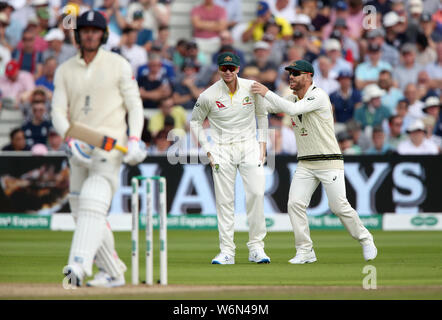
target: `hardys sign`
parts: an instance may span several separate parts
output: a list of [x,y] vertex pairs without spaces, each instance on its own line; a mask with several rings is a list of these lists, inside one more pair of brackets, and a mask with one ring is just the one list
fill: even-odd
[[[442,182],[442,169],[440,165],[442,157],[438,156],[404,157],[398,156],[345,156],[346,191],[349,201],[361,216],[365,216],[387,212],[406,213],[429,212],[442,212],[442,204],[437,186]],[[130,180],[132,176],[140,174],[146,176],[161,175],[167,177],[168,189],[168,212],[172,215],[178,215],[192,213],[199,213],[203,215],[211,215],[216,213],[216,208],[211,169],[207,166],[202,164],[170,164],[165,157],[149,157],[146,161],[137,167],[126,167],[121,169],[121,185],[114,198],[111,209],[112,213],[129,212],[130,204]],[[276,213],[283,213],[287,212],[288,193],[293,175],[297,166],[296,157],[288,156],[278,156],[275,160],[275,168],[266,167],[266,183],[264,205],[265,214],[269,216]],[[327,196],[324,190],[320,185],[312,197],[308,210],[309,216],[315,216],[330,213]],[[240,214],[246,214],[245,195],[239,173],[236,179],[235,195],[235,213]],[[145,210],[145,202],[141,201],[141,212]]]
[[[351,204],[361,216],[368,216],[379,213],[389,212],[393,213],[442,212],[442,201],[440,201],[440,188],[442,177],[442,156],[391,156],[345,156],[345,171],[347,196]],[[66,158],[61,156],[35,157],[16,157],[0,156],[0,212],[17,213],[31,213],[48,214],[54,212],[70,212],[67,201],[68,187],[68,170]],[[168,211],[170,216],[177,216],[191,213],[205,215],[216,215],[216,208],[212,177],[212,171],[210,166],[195,162],[196,164],[170,163],[166,157],[148,156],[144,163],[133,167],[123,166],[120,171],[120,186],[115,194],[111,208],[112,215],[130,212],[131,187],[130,182],[132,177],[136,175],[150,176],[159,175],[165,176],[167,180],[167,195]],[[264,208],[267,217],[279,213],[286,213],[289,188],[297,166],[296,156],[277,156],[274,160],[274,166],[267,166]],[[317,216],[330,213],[327,196],[320,185],[312,197],[308,210],[309,216]],[[236,184],[235,212],[240,215],[245,214],[245,195],[240,175],[238,173]],[[412,223],[426,225],[433,222],[427,219],[421,220],[417,219]],[[145,203],[141,196],[141,212],[145,212]]]

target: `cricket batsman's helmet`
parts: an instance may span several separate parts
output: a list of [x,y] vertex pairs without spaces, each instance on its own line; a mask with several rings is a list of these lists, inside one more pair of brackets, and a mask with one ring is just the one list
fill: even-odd
[[88,27],[94,27],[103,30],[103,36],[101,40],[101,44],[105,44],[107,42],[109,33],[108,32],[107,23],[105,17],[99,11],[89,10],[80,16],[77,21],[77,26],[75,30],[75,38],[76,42],[80,45],[80,36],[79,32],[81,28]]

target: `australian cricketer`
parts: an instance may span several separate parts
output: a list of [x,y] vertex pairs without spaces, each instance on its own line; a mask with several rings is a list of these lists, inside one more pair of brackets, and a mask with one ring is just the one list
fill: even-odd
[[[266,234],[265,218],[263,212],[265,183],[264,168],[268,121],[264,98],[249,91],[253,81],[237,77],[239,70],[239,57],[235,54],[227,52],[219,55],[218,60],[219,72],[221,79],[203,92],[199,97],[193,109],[190,126],[210,160],[213,176],[215,192],[220,246],[220,253],[212,260],[212,264],[234,264],[235,251],[234,236],[234,193],[237,170],[239,170],[245,188],[247,216],[249,225],[249,240],[247,244],[249,251],[249,261],[259,263],[270,263],[270,258],[265,254],[263,240]],[[207,116],[211,129],[211,137],[214,142],[213,147],[208,143],[202,125]],[[256,125],[258,124],[258,142]]]
[[312,65],[303,59],[294,62],[285,68],[289,73],[289,84],[293,94],[284,99],[269,90],[263,85],[257,82],[252,85],[252,92],[261,95],[271,104],[266,108],[270,112],[275,113],[284,112],[292,117],[292,122],[298,148],[298,165],[289,191],[288,212],[294,230],[296,254],[289,262],[293,264],[313,263],[317,260],[313,247],[306,211],[314,191],[321,182],[327,194],[331,211],[338,216],[353,238],[359,241],[362,247],[365,260],[373,260],[378,253],[371,234],[363,225],[357,213],[350,205],[346,197],[343,157],[335,137],[332,107],[328,96],[324,90],[315,86],[312,79],[314,72]]

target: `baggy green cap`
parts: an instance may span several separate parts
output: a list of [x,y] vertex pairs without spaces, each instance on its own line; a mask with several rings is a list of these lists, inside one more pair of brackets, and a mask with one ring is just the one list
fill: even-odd
[[238,67],[240,66],[240,61],[239,57],[235,54],[231,52],[224,52],[219,55],[217,60],[218,66],[228,65],[232,65]]
[[290,70],[294,70],[311,73],[313,77],[314,73],[314,70],[312,64],[305,60],[298,60],[293,62],[288,66],[284,69],[290,71]]

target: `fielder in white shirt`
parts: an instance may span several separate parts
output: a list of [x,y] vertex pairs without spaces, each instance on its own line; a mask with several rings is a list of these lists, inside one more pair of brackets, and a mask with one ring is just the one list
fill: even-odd
[[[194,107],[190,124],[192,130],[203,148],[207,153],[212,169],[216,201],[220,247],[220,253],[212,260],[212,264],[234,264],[235,251],[234,236],[234,204],[236,175],[239,170],[245,188],[247,216],[249,227],[249,240],[247,244],[249,251],[249,261],[259,263],[270,263],[270,258],[265,254],[263,240],[266,234],[266,228],[263,210],[265,184],[264,167],[268,122],[264,99],[258,95],[251,93],[250,88],[253,81],[237,77],[239,69],[239,57],[231,52],[226,52],[218,56],[218,63],[221,79],[203,92],[199,97]],[[207,116],[209,121],[213,146],[208,143],[202,125]],[[256,123],[258,123],[258,142],[257,138]]]
[[[76,42],[80,45],[79,53],[58,67],[55,75],[51,117],[55,128],[61,136],[67,138],[66,133],[72,122],[80,122],[118,140],[121,145],[128,145],[128,152],[124,157],[118,150],[107,152],[98,148],[94,148],[77,140],[69,140],[70,188],[69,202],[76,226],[72,241],[68,264],[63,271],[72,286],[81,286],[85,276],[91,276],[94,260],[100,271],[93,280],[87,283],[88,286],[111,287],[125,285],[124,273],[127,268],[119,258],[115,250],[113,234],[106,218],[113,196],[118,186],[120,167],[123,160],[130,165],[134,165],[144,160],[147,154],[139,142],[143,125],[143,109],[137,84],[133,77],[131,66],[123,57],[99,48],[106,42],[107,28],[105,19],[98,11],[87,11],[78,18],[75,33]],[[125,121],[126,113],[128,117],[128,129]]]
[[259,94],[272,104],[266,109],[273,113],[284,112],[292,117],[292,122],[298,149],[298,165],[289,191],[288,212],[294,231],[295,238],[296,256],[288,261],[293,264],[313,263],[317,260],[313,247],[306,210],[310,202],[311,198],[320,182],[323,186],[327,194],[331,211],[338,216],[353,238],[359,241],[362,246],[364,259],[368,261],[376,258],[377,252],[372,236],[362,223],[357,213],[350,205],[346,197],[343,158],[335,136],[332,107],[328,96],[322,89],[315,86],[312,79],[314,72],[312,65],[304,60],[297,60],[284,69],[289,70],[289,85],[294,94],[284,99],[269,90],[262,84],[255,82],[252,86],[252,92]]

